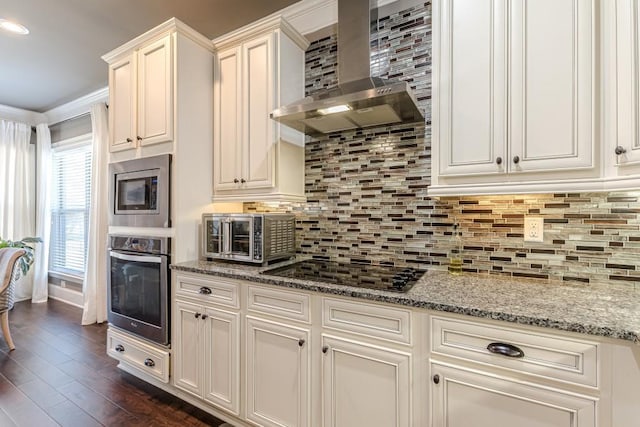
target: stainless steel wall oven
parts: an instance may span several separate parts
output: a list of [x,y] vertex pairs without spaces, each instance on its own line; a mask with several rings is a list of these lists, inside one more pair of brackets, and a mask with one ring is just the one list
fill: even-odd
[[113,325],[131,332],[139,336],[163,345],[169,345],[169,303],[170,283],[169,267],[170,239],[163,237],[140,237],[111,235],[109,239],[110,245],[108,252],[108,321]]

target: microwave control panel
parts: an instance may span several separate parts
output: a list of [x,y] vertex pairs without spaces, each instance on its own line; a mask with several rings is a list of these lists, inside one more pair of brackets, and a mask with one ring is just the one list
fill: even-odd
[[253,258],[256,260],[262,260],[262,217],[254,217],[253,233],[254,237],[253,242]]

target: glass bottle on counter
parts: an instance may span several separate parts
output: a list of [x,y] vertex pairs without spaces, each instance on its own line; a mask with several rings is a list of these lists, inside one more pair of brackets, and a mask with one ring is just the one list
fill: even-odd
[[448,270],[450,274],[455,275],[462,275],[462,268],[463,264],[462,253],[463,246],[462,241],[462,233],[460,230],[459,224],[453,224],[453,231],[451,235],[451,249],[449,259],[449,266]]

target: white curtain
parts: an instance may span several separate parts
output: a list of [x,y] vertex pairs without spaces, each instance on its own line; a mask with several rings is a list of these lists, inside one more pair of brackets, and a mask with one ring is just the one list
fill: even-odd
[[93,149],[92,156],[91,191],[89,226],[89,233],[87,245],[87,257],[83,287],[84,305],[82,319],[82,324],[103,323],[107,318],[107,257],[106,253],[107,243],[107,215],[108,209],[107,202],[108,180],[107,166],[108,160],[108,121],[107,108],[103,102],[92,106],[91,111]]
[[[31,130],[27,124],[4,120],[0,120],[0,236],[4,239],[17,240],[27,237],[34,236],[34,196],[35,178],[34,169],[35,147],[30,144]],[[16,299],[19,300],[31,298],[32,291],[33,269],[31,269],[29,274],[18,282],[16,286]]]
[[32,303],[39,303],[46,302],[48,298],[48,271],[51,216],[50,199],[51,185],[51,138],[49,128],[47,124],[43,123],[36,126],[37,141],[36,146],[37,153],[36,158],[37,189],[36,208],[36,236],[44,240],[42,244],[36,244],[34,267],[34,273],[32,299]]

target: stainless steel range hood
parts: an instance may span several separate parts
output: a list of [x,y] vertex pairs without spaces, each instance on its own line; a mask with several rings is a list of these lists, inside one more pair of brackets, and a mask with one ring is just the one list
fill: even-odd
[[424,118],[408,83],[387,81],[379,78],[371,77],[370,62],[370,39],[371,23],[377,21],[376,10],[372,4],[376,0],[338,0],[338,87],[319,91],[303,99],[275,110],[271,114],[272,119],[309,135],[316,135],[346,130],[391,124],[404,123],[423,122]]

